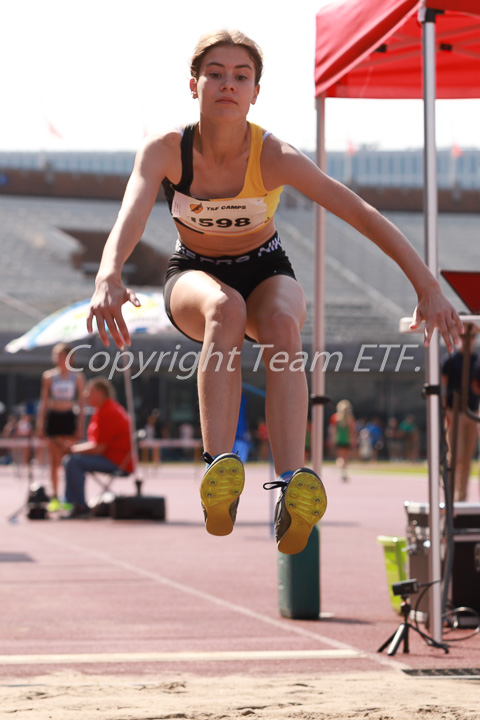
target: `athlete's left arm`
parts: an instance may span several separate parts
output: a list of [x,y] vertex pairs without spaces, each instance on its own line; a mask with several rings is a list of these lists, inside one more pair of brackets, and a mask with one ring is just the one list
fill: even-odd
[[262,174],[265,186],[270,189],[279,185],[291,185],[315,202],[345,221],[373,242],[399,265],[411,282],[417,294],[418,302],[414,314],[411,329],[416,329],[425,319],[425,345],[429,344],[434,328],[438,328],[450,353],[460,342],[459,334],[463,332],[463,326],[460,318],[454,308],[442,293],[439,283],[427,267],[419,255],[401,231],[374,208],[341,183],[331,178],[321,171],[315,163],[290,145],[270,136],[265,143],[262,155]]

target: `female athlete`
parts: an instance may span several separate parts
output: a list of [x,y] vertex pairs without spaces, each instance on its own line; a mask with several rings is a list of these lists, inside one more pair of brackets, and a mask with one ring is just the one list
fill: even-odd
[[385,218],[346,187],[327,176],[302,153],[260,127],[246,121],[250,106],[258,101],[263,55],[256,44],[240,32],[223,30],[202,37],[194,51],[191,66],[190,92],[199,104],[199,121],[191,126],[147,138],[137,157],[117,220],[106,243],[91,304],[88,326],[91,331],[95,317],[102,341],[108,345],[105,323],[118,347],[130,344],[130,337],[120,309],[125,302],[139,303],[133,290],[122,284],[121,268],[140,239],[162,183],[178,233],[175,251],[170,261],[164,289],[167,310],[174,325],[186,335],[203,344],[197,371],[201,427],[207,467],[200,490],[208,531],[219,536],[231,532],[245,478],[242,463],[233,450],[241,397],[240,349],[246,337],[262,345],[266,374],[266,420],[278,482],[269,484],[282,489],[276,508],[276,536],[279,550],[292,555],[305,547],[310,531],[326,510],[326,494],[320,478],[311,470],[303,467],[308,405],[306,374],[297,367],[278,372],[277,358],[295,358],[302,349],[300,333],[306,317],[305,298],[275,228],[274,214],[284,185],[290,185],[353,226],[397,262],[419,295],[413,325],[426,321],[426,344],[437,326],[450,350],[463,326],[457,314],[442,293],[438,283],[403,234]]

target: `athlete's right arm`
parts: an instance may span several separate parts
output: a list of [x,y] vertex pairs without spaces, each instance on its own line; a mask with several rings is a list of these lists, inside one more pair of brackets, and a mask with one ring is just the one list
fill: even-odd
[[119,349],[131,343],[130,336],[122,314],[121,306],[128,301],[138,306],[140,304],[134,292],[123,284],[121,274],[123,266],[142,236],[149,216],[155,202],[163,178],[168,175],[174,182],[179,171],[180,155],[180,133],[176,131],[164,135],[148,137],[137,154],[133,171],[128,182],[119,214],[105,245],[95,283],[95,289],[90,306],[90,311],[87,321],[87,330],[93,332],[93,319],[95,318],[101,340],[108,347],[109,341],[105,324]]

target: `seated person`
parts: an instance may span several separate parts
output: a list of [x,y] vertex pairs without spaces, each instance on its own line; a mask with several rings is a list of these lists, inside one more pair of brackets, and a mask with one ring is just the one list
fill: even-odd
[[114,399],[114,388],[107,379],[100,377],[87,383],[85,390],[85,402],[95,408],[87,430],[87,441],[73,444],[67,450],[68,454],[64,460],[66,487],[66,501],[73,506],[72,517],[86,515],[90,512],[85,499],[85,473],[95,471],[113,474],[119,471],[129,473],[133,471],[131,447],[131,429],[127,411]]

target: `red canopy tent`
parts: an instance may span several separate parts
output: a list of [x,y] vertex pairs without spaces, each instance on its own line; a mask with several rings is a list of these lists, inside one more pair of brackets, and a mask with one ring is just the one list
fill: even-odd
[[[325,168],[324,127],[326,97],[357,98],[424,98],[425,171],[425,259],[432,272],[438,274],[437,249],[437,197],[435,123],[435,99],[480,98],[480,0],[339,0],[319,11],[316,18],[316,41],[315,78],[318,123],[317,138],[317,163]],[[428,350],[426,380],[432,391],[427,400],[429,471],[430,527],[431,549],[429,559],[430,581],[437,583],[432,586],[430,609],[432,636],[440,642],[442,631],[441,604],[441,586],[439,491],[440,462],[439,455],[440,400],[439,395],[439,345],[437,337]],[[323,209],[317,207],[315,272],[316,280],[314,352],[323,352],[325,343],[324,320],[324,286],[325,218]],[[317,366],[313,379],[313,462],[319,472],[323,457],[323,421],[324,375],[322,367]]]
[[[423,98],[422,61],[422,26],[418,19],[418,12],[422,4],[417,0],[349,0],[328,5],[316,15],[317,35],[315,65],[316,96],[351,98]],[[438,9],[450,7],[455,9],[436,16],[436,97],[440,99],[469,98],[480,98],[480,0],[428,0],[426,6]]]

